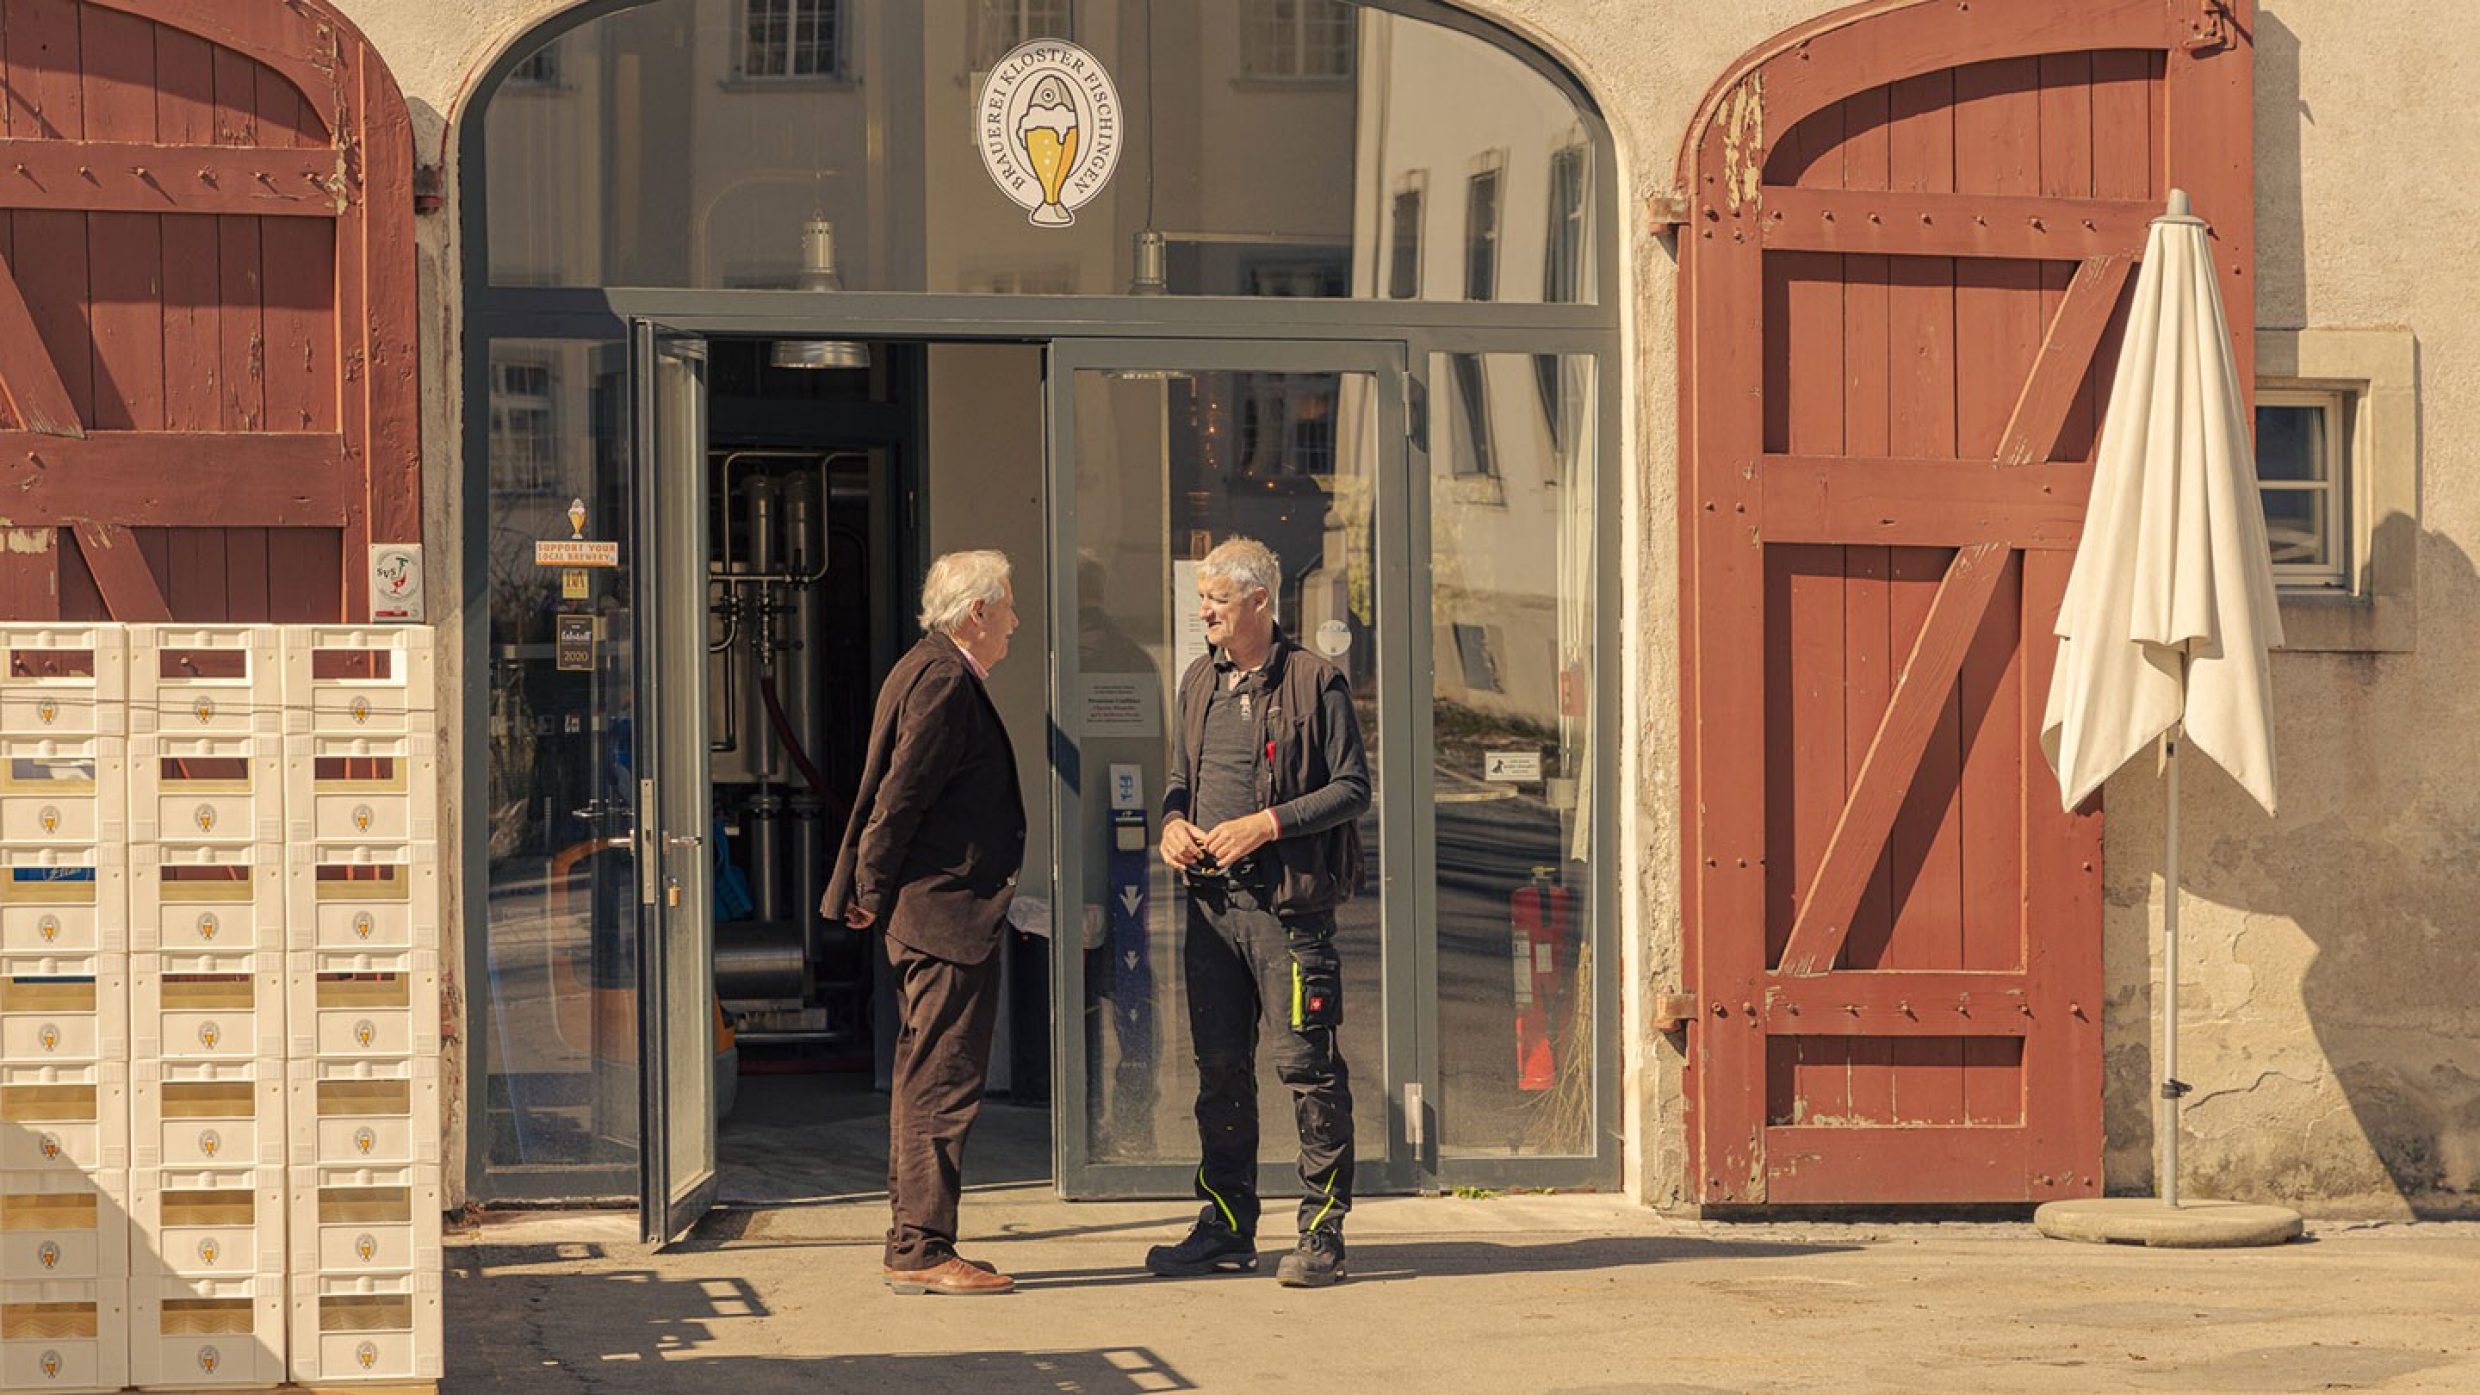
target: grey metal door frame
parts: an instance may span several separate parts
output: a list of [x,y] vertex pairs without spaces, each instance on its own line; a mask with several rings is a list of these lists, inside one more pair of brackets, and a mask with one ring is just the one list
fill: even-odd
[[630,324],[637,510],[630,544],[642,550],[636,570],[639,667],[634,759],[638,782],[639,953],[638,1030],[643,1113],[640,1136],[641,1239],[665,1246],[685,1236],[717,1199],[710,851],[705,846],[712,814],[705,686],[707,509],[705,472],[706,348],[704,338],[640,318]]

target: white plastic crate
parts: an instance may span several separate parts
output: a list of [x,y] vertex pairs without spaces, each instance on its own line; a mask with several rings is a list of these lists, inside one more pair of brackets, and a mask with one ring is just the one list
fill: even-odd
[[116,1282],[127,1278],[129,1226],[124,1177],[119,1172],[92,1175],[53,1170],[40,1172],[0,1172],[0,1282],[69,1280]]
[[438,1167],[441,1157],[439,1061],[432,1056],[386,1060],[293,1060],[287,1064],[290,1080],[285,1110],[291,1162],[296,1169],[315,1167]]
[[117,736],[0,735],[0,841],[41,844],[120,843],[128,836],[126,738]]
[[226,735],[281,734],[283,718],[283,682],[279,632],[275,626],[158,624],[129,626],[129,734]]
[[399,734],[430,729],[438,701],[433,630],[419,626],[289,626],[284,629],[285,699],[289,732],[342,735]]
[[0,1171],[108,1174],[128,1167],[130,1118],[127,1063],[115,1060],[81,1065],[0,1066]]
[[345,1382],[438,1380],[442,1372],[443,1334],[440,1272],[435,1269],[398,1275],[295,1276],[291,1377],[298,1383],[328,1385]]
[[284,1172],[281,1168],[133,1169],[130,1182],[131,1270],[136,1278],[233,1279],[284,1273],[287,1213]]
[[133,847],[129,881],[131,947],[138,952],[239,953],[283,950],[284,881],[282,848],[273,844],[226,845],[166,843]]
[[292,1061],[315,1058],[436,1057],[439,1050],[439,979],[436,954],[426,951],[348,951],[299,953],[289,956],[287,1021]]
[[275,843],[284,839],[284,772],[281,737],[201,735],[153,734],[130,740],[131,838],[141,845],[165,840],[188,843]]
[[0,732],[79,737],[125,735],[128,674],[126,636],[118,625],[0,624]]
[[0,1064],[27,1066],[83,1064],[126,1061],[129,1042],[129,1005],[125,955],[92,952],[77,954],[0,954]]
[[138,1061],[132,1065],[132,1168],[181,1168],[282,1167],[286,1155],[285,1082],[282,1062],[257,1059],[247,1063]]
[[288,851],[288,931],[295,949],[376,949],[407,948],[436,951],[440,942],[436,843],[354,844],[294,843]]
[[52,1281],[0,1282],[0,1390],[15,1392],[104,1392],[120,1390],[130,1384],[129,1287],[125,1281]]
[[263,951],[241,954],[166,952],[138,954],[131,957],[133,1055],[137,1061],[245,1063],[257,1060],[281,1060],[284,1054],[282,961],[279,953]]
[[83,846],[0,846],[0,952],[118,952],[128,948],[125,847],[96,843]]
[[291,1214],[288,1238],[292,1248],[291,1272],[297,1276],[440,1272],[443,1247],[440,1174],[435,1166],[385,1168],[296,1168],[292,1170]]
[[138,1280],[130,1285],[129,1316],[132,1382],[141,1388],[271,1387],[285,1379],[285,1301],[282,1276],[255,1276],[236,1280]]
[[435,842],[438,826],[438,742],[434,734],[422,733],[405,735],[295,735],[286,740],[287,822],[291,841],[296,845],[313,841],[356,843]]

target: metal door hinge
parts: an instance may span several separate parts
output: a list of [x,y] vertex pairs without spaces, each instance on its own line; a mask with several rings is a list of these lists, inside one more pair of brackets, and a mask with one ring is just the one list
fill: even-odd
[[2183,41],[2182,46],[2190,54],[2206,54],[2231,47],[2234,42],[2235,25],[2226,0],[2199,0],[2199,14],[2191,25],[2189,37]]
[[1697,1016],[1697,995],[1691,991],[1667,990],[1656,993],[1653,1015],[1656,1031],[1671,1033],[1682,1031]]

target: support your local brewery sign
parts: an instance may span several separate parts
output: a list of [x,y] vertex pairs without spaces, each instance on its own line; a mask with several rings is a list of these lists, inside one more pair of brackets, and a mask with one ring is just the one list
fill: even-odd
[[1114,84],[1099,60],[1084,48],[1059,40],[1036,40],[1012,49],[990,72],[981,89],[978,108],[979,145],[987,170],[1002,192],[1027,211],[1030,223],[1044,227],[1070,227],[1076,210],[1096,196],[1112,176],[1119,158],[1122,135],[1121,109]]

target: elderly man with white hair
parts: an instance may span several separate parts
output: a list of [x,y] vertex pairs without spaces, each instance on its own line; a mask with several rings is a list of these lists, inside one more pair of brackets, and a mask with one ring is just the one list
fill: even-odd
[[1278,558],[1259,541],[1234,537],[1211,550],[1197,568],[1200,613],[1211,649],[1186,672],[1179,687],[1180,741],[1167,778],[1161,857],[1185,876],[1190,899],[1183,962],[1199,1081],[1196,1108],[1202,1155],[1194,1190],[1206,1204],[1185,1240],[1149,1251],[1146,1267],[1158,1275],[1183,1276],[1256,1268],[1258,1116],[1255,1055],[1262,1025],[1293,1104],[1300,1145],[1299,1241],[1277,1268],[1285,1286],[1322,1287],[1347,1277],[1342,1224],[1352,1202],[1354,1139],[1349,1073],[1337,1039],[1344,1011],[1333,907],[1358,889],[1363,864],[1357,822],[1372,800],[1364,750],[1346,678],[1336,666],[1294,644],[1275,622]]
[[1017,628],[1008,559],[994,550],[951,553],[936,559],[923,586],[922,639],[893,666],[880,691],[858,794],[819,913],[857,928],[879,928],[898,983],[900,1013],[890,1106],[889,1192],[892,1217],[884,1247],[884,1280],[898,1294],[984,1294],[1010,1291],[1013,1280],[956,1253],[963,1151],[983,1097],[999,1001],[1000,957],[995,952],[1021,868],[1027,825],[1011,742],[983,684]]

